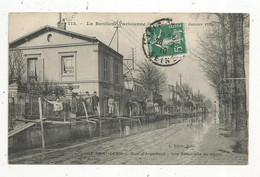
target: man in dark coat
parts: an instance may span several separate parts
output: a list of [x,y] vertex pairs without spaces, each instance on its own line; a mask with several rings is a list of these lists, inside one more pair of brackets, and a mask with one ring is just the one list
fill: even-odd
[[97,112],[100,117],[99,106],[98,108],[99,100],[99,96],[98,98],[97,93],[98,92],[94,91],[94,96],[93,94],[92,100],[93,110],[94,114],[97,114]]

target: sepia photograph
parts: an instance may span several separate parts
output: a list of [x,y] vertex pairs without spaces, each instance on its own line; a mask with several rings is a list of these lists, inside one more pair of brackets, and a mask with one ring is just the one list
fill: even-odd
[[76,165],[80,164],[95,165],[248,165],[249,117],[249,51],[250,13],[108,13],[58,12],[9,12],[8,24],[8,126],[8,152],[8,164]]

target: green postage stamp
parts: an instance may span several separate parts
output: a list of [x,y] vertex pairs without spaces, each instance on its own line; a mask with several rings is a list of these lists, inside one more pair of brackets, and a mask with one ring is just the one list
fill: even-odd
[[187,53],[187,51],[185,39],[184,24],[182,23],[172,23],[172,19],[161,19],[154,22],[148,27],[146,28],[145,33],[143,39],[143,49],[146,56],[148,58],[154,63],[163,66],[170,66],[178,63],[181,59],[180,55],[183,55]]

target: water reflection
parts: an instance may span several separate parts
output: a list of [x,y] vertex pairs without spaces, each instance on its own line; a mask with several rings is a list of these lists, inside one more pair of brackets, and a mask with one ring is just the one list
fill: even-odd
[[198,149],[198,146],[203,139],[203,136],[207,133],[209,129],[212,125],[214,121],[214,116],[210,114],[207,114],[207,115],[203,117],[204,116],[199,117],[197,122],[196,123],[195,125],[194,123],[194,140],[193,142],[196,148],[197,147]]
[[106,125],[100,125],[100,133],[97,137],[78,139],[76,140],[59,143],[53,145],[47,146],[45,150],[39,148],[31,150],[27,150],[22,152],[9,154],[9,159],[13,159],[25,156],[29,157],[34,155],[39,154],[43,155],[50,152],[61,150],[68,148],[76,148],[80,146],[87,146],[93,144],[102,144],[103,142],[112,140],[118,138],[138,134],[149,131],[163,128],[175,125],[180,126],[178,125],[183,125],[183,129],[191,131],[194,136],[194,140],[193,144],[197,147],[199,143],[202,139],[204,134],[208,131],[209,127],[212,122],[212,115],[205,115],[195,118],[189,118],[185,119],[185,123],[183,118],[176,119],[162,119],[158,121],[150,122],[147,124],[142,124],[138,121],[130,121],[120,122],[120,126],[117,127],[117,131],[114,131],[110,134],[103,132],[101,127]]

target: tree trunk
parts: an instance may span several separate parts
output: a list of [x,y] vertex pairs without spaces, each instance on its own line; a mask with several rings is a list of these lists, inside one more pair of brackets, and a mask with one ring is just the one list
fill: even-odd
[[246,92],[244,60],[244,56],[243,23],[243,14],[229,14],[228,16],[230,21],[231,49],[231,53],[233,64],[233,74],[232,79],[233,77],[232,98],[232,120],[234,123],[234,130],[240,133],[244,136],[247,136],[247,123],[246,100]]
[[227,16],[227,14],[215,14],[218,16],[220,23],[221,36],[220,40],[220,44],[222,53],[220,57],[221,57],[221,61],[220,66],[221,72],[220,70],[222,80],[221,81],[218,86],[220,91],[219,90],[220,97],[219,95],[220,100],[219,98],[220,122],[222,123],[229,124],[228,112],[230,112],[229,108],[229,104],[228,97],[225,95],[227,94],[225,88],[225,78],[229,77],[228,76],[227,67],[227,43],[226,39],[227,35],[227,30],[225,26],[225,20]]

